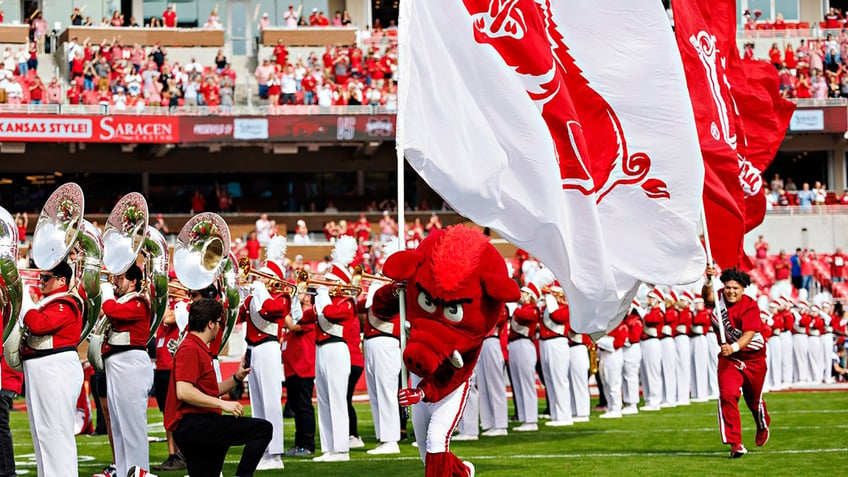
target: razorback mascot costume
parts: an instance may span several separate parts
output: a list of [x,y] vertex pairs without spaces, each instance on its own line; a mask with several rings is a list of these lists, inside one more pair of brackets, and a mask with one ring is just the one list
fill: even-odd
[[398,396],[401,405],[413,405],[413,424],[420,454],[425,463],[425,477],[474,476],[474,465],[459,459],[449,451],[450,437],[463,412],[471,376],[484,339],[496,325],[506,302],[520,299],[519,285],[508,276],[504,260],[479,230],[461,226],[454,226],[442,231],[434,231],[413,250],[399,251],[387,259],[382,273],[395,280],[406,280],[407,315],[410,325],[408,344],[403,354],[404,362],[411,374],[413,388],[401,389]]

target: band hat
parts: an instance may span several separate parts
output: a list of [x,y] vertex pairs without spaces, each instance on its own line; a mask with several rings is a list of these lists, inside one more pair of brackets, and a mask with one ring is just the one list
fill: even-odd
[[280,260],[267,259],[264,263],[260,270],[261,272],[273,274],[275,276],[280,280],[285,280],[285,267]]
[[700,294],[695,294],[695,296],[693,302],[697,304],[700,303],[704,303],[704,300],[702,295]]
[[692,303],[694,300],[694,295],[691,291],[687,290],[682,293],[680,299]]
[[345,285],[350,284],[351,280],[351,275],[347,268],[341,266],[337,263],[334,262],[331,267],[329,267],[325,275],[326,279],[338,281]]
[[676,303],[678,302],[678,298],[676,294],[673,290],[669,290],[668,295],[664,298],[668,301],[672,301],[670,302]]
[[532,282],[531,282],[526,285],[526,286],[521,288],[521,291],[529,294],[533,296],[534,299],[538,300],[541,295],[539,288]]
[[665,301],[665,297],[663,293],[659,288],[655,287],[648,293],[647,297],[649,298],[653,298],[660,301]]

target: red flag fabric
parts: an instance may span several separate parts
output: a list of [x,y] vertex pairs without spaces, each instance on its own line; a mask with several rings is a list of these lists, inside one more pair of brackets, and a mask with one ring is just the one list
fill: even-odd
[[704,208],[715,261],[723,268],[743,266],[747,263],[743,249],[744,233],[760,224],[765,214],[765,198],[762,188],[762,171],[771,163],[785,134],[795,105],[780,97],[777,71],[768,63],[741,59],[735,40],[736,11],[735,0],[715,0],[708,2],[689,0],[678,0],[673,3],[676,35],[685,70],[705,164]]

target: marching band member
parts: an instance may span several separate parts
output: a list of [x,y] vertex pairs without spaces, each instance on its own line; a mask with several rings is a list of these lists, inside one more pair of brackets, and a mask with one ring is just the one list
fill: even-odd
[[[236,475],[249,476],[253,474],[272,437],[273,427],[267,420],[244,417],[244,407],[237,401],[225,401],[219,398],[245,379],[250,372],[243,360],[235,374],[223,381],[217,381],[209,346],[222,328],[225,315],[223,305],[213,298],[201,298],[192,302],[189,312],[188,333],[180,345],[174,357],[175,364],[168,392],[164,424],[166,429],[173,431],[176,442],[185,456],[188,474],[199,477],[216,476],[220,474],[229,446],[244,445],[241,459],[236,470]],[[231,416],[220,415],[222,411],[229,412]]]
[[568,426],[573,424],[571,404],[571,393],[569,377],[570,359],[570,351],[568,337],[570,313],[564,293],[560,287],[557,295],[545,294],[546,306],[539,327],[539,346],[541,366],[544,377],[549,400],[551,419],[545,425],[555,427]]
[[762,328],[760,333],[766,348],[765,358],[766,362],[766,370],[764,375],[762,392],[768,392],[772,389],[771,384],[769,381],[769,362],[770,358],[767,347],[772,335],[772,328],[769,324],[769,316],[768,311],[760,309],[759,312],[760,319],[762,322]]
[[661,366],[663,389],[663,396],[660,407],[675,407],[677,403],[677,351],[675,345],[674,337],[676,333],[676,327],[679,320],[679,311],[677,308],[677,296],[673,290],[669,290],[664,296],[666,309],[664,315],[664,323],[660,330],[661,362]]
[[540,297],[540,286],[535,277],[543,272],[541,268],[531,276],[527,282],[526,286],[521,289],[522,295],[518,308],[514,310],[510,323],[508,350],[510,357],[509,366],[513,384],[513,389],[520,425],[513,430],[518,431],[538,431],[538,396],[535,385],[537,356],[534,341],[540,313],[536,302]]
[[689,405],[690,401],[691,371],[692,361],[689,332],[693,324],[693,313],[691,307],[694,296],[689,290],[683,292],[679,298],[677,305],[679,308],[679,319],[675,328],[674,342],[677,353],[676,368],[677,382],[676,405]]
[[[283,441],[283,416],[280,404],[282,397],[282,387],[280,379],[283,374],[281,345],[277,338],[279,331],[279,324],[289,313],[293,313],[293,318],[300,319],[301,313],[299,307],[293,305],[290,295],[281,291],[269,292],[268,287],[271,281],[265,277],[260,277],[253,282],[251,294],[246,297],[240,309],[239,320],[246,321],[246,341],[252,358],[248,365],[251,369],[248,379],[252,417],[268,420],[274,428],[271,440],[256,469],[260,470],[285,468],[280,456],[285,452]],[[266,259],[260,271],[273,276],[282,281],[285,275],[285,267],[282,262],[287,248],[285,237],[275,236],[269,240],[266,246]]]
[[807,330],[808,338],[808,362],[810,363],[811,379],[811,383],[818,383],[822,382],[823,370],[825,368],[830,367],[830,359],[825,360],[822,354],[821,337],[824,330],[824,321],[821,315],[821,308],[817,305],[810,306],[810,323]]
[[821,339],[822,354],[824,365],[822,372],[822,382],[831,383],[834,381],[832,375],[832,360],[834,337],[833,318],[831,314],[832,308],[830,302],[826,301],[821,304],[821,316],[823,323],[823,327]]
[[45,477],[78,475],[77,449],[74,436],[74,425],[77,401],[83,382],[83,373],[76,347],[82,330],[81,312],[76,302],[68,292],[73,273],[71,267],[64,261],[49,271],[43,271],[40,275],[40,289],[44,298],[34,305],[28,293],[23,293],[20,319],[31,333],[22,345],[21,356],[26,383],[26,403],[38,474]]
[[703,297],[698,293],[694,299],[694,305],[695,311],[692,320],[692,325],[689,331],[691,354],[691,386],[692,402],[705,402],[709,400],[710,346],[708,340],[707,333],[710,328],[710,311],[705,307]]
[[599,340],[596,344],[599,355],[599,374],[602,381],[607,403],[607,411],[598,417],[606,419],[622,417],[622,398],[623,348],[629,333],[626,322],[622,321],[619,325]]
[[568,336],[569,340],[569,354],[569,374],[573,422],[588,422],[590,413],[590,396],[588,384],[588,378],[591,364],[589,358],[588,346],[592,344],[591,339],[588,335],[575,333],[569,326]]
[[[380,281],[372,281],[364,307],[367,311],[364,327],[365,374],[375,432],[380,445],[366,453],[374,455],[386,454],[400,454],[398,443],[400,439],[400,411],[397,398],[401,368],[399,303],[394,294],[394,289]],[[394,239],[383,246],[383,258],[390,256],[397,248],[397,243]]]
[[648,411],[659,411],[662,398],[662,349],[658,338],[660,329],[664,322],[664,297],[660,288],[654,288],[647,294],[647,302],[648,310],[643,319],[644,325],[641,338],[643,395],[645,403],[641,410]]
[[793,376],[794,368],[794,352],[793,348],[794,340],[793,336],[795,315],[791,310],[791,302],[785,297],[781,296],[777,300],[780,305],[779,311],[779,315],[783,321],[781,336],[781,349],[782,363],[781,378],[784,387],[788,387],[793,384],[795,377]]
[[640,369],[642,358],[641,346],[640,342],[644,325],[642,319],[644,312],[638,299],[634,297],[631,310],[625,320],[628,330],[628,338],[624,346],[622,380],[623,378],[622,395],[623,402],[622,415],[638,414]]
[[303,294],[301,305],[303,317],[296,323],[290,315],[285,318],[285,341],[283,345],[282,356],[288,407],[294,413],[295,429],[295,444],[284,454],[289,457],[302,457],[314,455],[315,449],[315,412],[312,402],[315,379],[315,338],[316,316],[310,295]]
[[783,319],[777,314],[779,306],[777,302],[773,300],[769,303],[765,325],[770,329],[771,335],[767,342],[767,350],[768,370],[766,380],[769,389],[776,390],[782,388],[782,378],[781,374],[782,370],[782,348],[780,335],[782,331]]
[[723,443],[731,445],[731,458],[741,458],[747,451],[742,442],[741,425],[738,402],[740,394],[744,394],[746,404],[753,414],[757,428],[756,445],[761,446],[768,442],[770,418],[761,394],[766,371],[765,343],[760,333],[763,327],[756,302],[742,292],[750,283],[750,276],[734,268],[723,271],[720,277],[723,287],[719,292],[719,300],[716,304],[712,290],[712,280],[716,269],[710,266],[706,270],[707,280],[702,291],[706,304],[720,310],[713,322],[715,326],[721,326],[725,329],[726,343],[721,344],[718,373],[720,391],[719,406],[719,424]]
[[126,475],[132,466],[149,469],[149,449],[147,437],[147,414],[148,394],[153,384],[153,368],[145,347],[149,338],[150,308],[148,302],[140,293],[144,273],[134,264],[123,274],[114,276],[114,287],[108,283],[101,283],[102,310],[112,325],[112,330],[105,339],[102,352],[107,382],[107,401],[110,412],[117,476]]
[[[156,335],[156,365],[154,371],[154,393],[160,412],[164,413],[171,372],[173,368],[173,355],[176,351],[180,339],[180,335],[187,325],[188,305],[182,289],[172,287],[168,293],[173,295],[169,300],[169,304]],[[184,459],[180,456],[173,438],[173,433],[166,430],[166,437],[169,457],[160,464],[152,467],[153,470],[184,470],[186,467]],[[175,275],[172,270],[169,277],[170,283],[178,283]],[[182,316],[178,324],[177,318],[178,312]]]
[[[351,365],[350,351],[346,341],[344,331],[351,321],[358,322],[356,304],[352,297],[340,295],[330,296],[329,289],[320,287],[316,296],[314,308],[317,316],[316,343],[316,392],[318,403],[321,455],[313,458],[314,461],[325,462],[349,461],[349,447],[350,443],[348,406],[346,401]],[[333,261],[325,276],[330,280],[334,280],[341,285],[349,285],[351,277],[348,266],[353,260],[357,245],[352,237],[344,236],[338,239],[331,254]]]
[[808,313],[808,303],[804,300],[799,300],[797,310],[791,310],[794,316],[793,339],[793,358],[795,382],[807,384],[811,382],[812,376],[810,371],[809,354],[809,342],[807,332],[811,319]]
[[479,358],[475,370],[478,385],[480,424],[483,430],[482,435],[489,437],[507,436],[508,408],[506,396],[506,384],[504,378],[505,360],[500,337],[507,333],[509,313],[505,305],[502,311],[499,321],[483,342]]

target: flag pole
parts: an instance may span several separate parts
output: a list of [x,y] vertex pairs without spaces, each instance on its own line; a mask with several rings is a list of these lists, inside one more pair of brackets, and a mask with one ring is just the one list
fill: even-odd
[[[717,311],[719,307],[719,300],[718,291],[715,286],[712,285],[714,305],[714,312],[717,316],[719,324],[718,326],[720,339],[720,344],[725,344],[726,340],[725,331],[723,323],[723,317],[721,311]],[[706,217],[705,208],[702,201],[701,214],[701,220],[704,234],[704,239],[708,265],[712,266],[714,262],[713,261]]]
[[[405,233],[405,187],[404,168],[405,164],[404,149],[405,118],[402,113],[405,108],[409,81],[410,60],[409,55],[409,39],[408,32],[410,15],[409,11],[411,0],[400,2],[398,21],[398,67],[396,79],[397,83],[398,109],[396,116],[396,145],[397,173],[398,251],[406,250]],[[399,304],[399,327],[401,362],[401,388],[407,388],[409,384],[408,370],[404,364],[403,357],[407,339],[406,330],[406,294],[402,292],[398,294]]]

